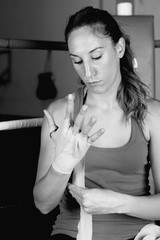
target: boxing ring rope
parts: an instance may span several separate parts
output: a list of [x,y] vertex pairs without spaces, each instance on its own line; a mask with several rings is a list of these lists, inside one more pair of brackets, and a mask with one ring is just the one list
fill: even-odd
[[[27,49],[44,50],[67,51],[68,49],[66,43],[61,41],[50,41],[34,40],[16,39],[0,39],[0,48],[15,49]],[[154,47],[156,48],[160,48],[160,40],[154,40]]]
[[33,40],[15,39],[0,39],[0,48],[15,49],[26,49],[49,50],[66,51],[68,49],[66,44],[64,43],[66,42],[54,41],[47,41]]
[[[54,41],[45,41],[35,40],[15,39],[0,39],[0,48],[7,49],[25,49],[44,50],[48,50],[63,51],[67,51],[68,49],[66,44],[64,43],[66,42]],[[37,118],[32,118],[16,120],[2,121],[0,123],[0,131],[5,130],[10,130],[17,129],[34,127],[38,127],[42,125],[43,118],[41,117]]]
[[[67,46],[65,42],[55,41],[49,41],[35,40],[15,39],[0,39],[0,48],[11,49],[26,49],[45,50],[65,51],[69,50],[68,49]],[[32,118],[16,120],[5,121],[1,121],[0,124],[0,131],[5,130],[9,130],[16,129],[33,127],[37,127],[42,125],[43,118],[41,117],[37,118]],[[156,48],[160,48],[160,40],[154,40],[154,47]]]
[[25,128],[38,127],[42,125],[43,119],[42,117],[38,117],[40,118],[35,118],[23,119],[17,120],[1,121],[0,124],[0,131],[5,130],[9,130],[18,129]]

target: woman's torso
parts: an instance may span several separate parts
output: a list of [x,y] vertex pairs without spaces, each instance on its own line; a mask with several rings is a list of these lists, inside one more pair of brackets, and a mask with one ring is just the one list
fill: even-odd
[[[148,179],[149,168],[148,155],[148,143],[145,138],[141,129],[133,118],[131,119],[130,126],[130,132],[127,128],[128,134],[128,141],[122,138],[123,139],[117,147],[107,147],[91,146],[86,155],[85,158],[86,165],[85,180],[86,187],[91,188],[95,188],[110,189],[119,192],[137,196],[146,195],[150,194],[150,189]],[[102,239],[113,240],[128,239],[134,237],[143,226],[149,222],[141,219],[121,214],[106,214],[102,215],[93,215],[93,240],[98,240]],[[79,218],[79,207],[75,200],[71,197],[67,191],[66,191],[60,205],[60,214],[57,219],[56,224],[54,227],[54,234],[59,233],[64,233],[76,238],[77,230],[77,226]],[[82,87],[75,96],[75,117],[84,102],[84,90]]]

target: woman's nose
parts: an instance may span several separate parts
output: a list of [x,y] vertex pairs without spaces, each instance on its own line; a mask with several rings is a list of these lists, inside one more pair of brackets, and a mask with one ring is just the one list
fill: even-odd
[[87,63],[84,64],[85,72],[85,77],[88,79],[92,78],[95,74],[95,70],[93,66],[91,64]]

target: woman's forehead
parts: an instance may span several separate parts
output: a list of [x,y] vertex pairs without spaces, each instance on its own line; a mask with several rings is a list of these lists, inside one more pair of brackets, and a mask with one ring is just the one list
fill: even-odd
[[70,50],[72,49],[78,51],[79,48],[87,48],[91,50],[92,48],[96,48],[102,45],[106,44],[111,41],[110,40],[109,38],[99,33],[93,32],[91,28],[89,27],[83,27],[76,29],[73,31],[71,33],[68,39],[68,46]]

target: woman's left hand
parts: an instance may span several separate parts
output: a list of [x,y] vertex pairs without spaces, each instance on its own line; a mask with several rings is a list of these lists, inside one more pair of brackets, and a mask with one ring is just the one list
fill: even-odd
[[151,223],[152,224],[148,224],[144,226],[136,236],[134,240],[160,240],[160,227],[156,225]]
[[71,194],[74,197],[84,210],[85,211],[90,214],[102,214],[115,213],[116,211],[116,209],[119,204],[119,202],[118,193],[115,192],[110,190],[104,189],[97,189],[95,188],[91,189],[79,187],[73,184],[68,184],[68,187]]

